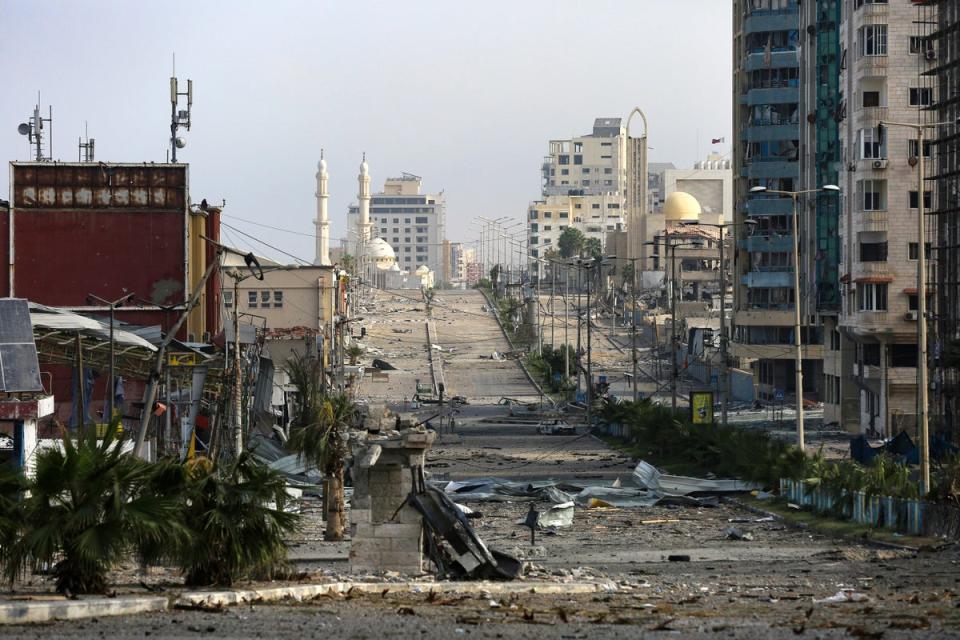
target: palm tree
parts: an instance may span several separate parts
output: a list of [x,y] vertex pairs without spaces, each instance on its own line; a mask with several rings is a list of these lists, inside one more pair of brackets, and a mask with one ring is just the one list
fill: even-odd
[[75,442],[63,431],[62,449],[50,449],[38,454],[35,479],[29,483],[29,495],[22,501],[23,533],[10,547],[5,568],[11,582],[28,567],[37,570],[53,562],[57,590],[62,593],[104,593],[107,589],[107,572],[133,551],[146,560],[154,560],[164,550],[175,550],[189,534],[182,522],[181,499],[171,492],[157,494],[157,476],[170,474],[171,463],[150,463],[122,452],[123,441],[117,435],[116,421],[99,442],[93,429],[82,431]]
[[364,349],[356,344],[351,344],[346,351],[346,355],[348,356],[351,365],[356,365],[359,359],[364,353]]
[[320,366],[316,359],[297,355],[287,360],[286,368],[291,382],[297,389],[290,445],[302,459],[315,465],[325,475],[323,497],[326,520],[325,540],[343,540],[346,522],[344,491],[344,477],[345,461],[348,454],[347,431],[356,418],[357,410],[355,403],[345,394],[339,393],[324,394],[318,385]]
[[198,458],[187,463],[188,488],[185,521],[193,533],[188,544],[182,545],[179,557],[186,584],[193,586],[218,585],[228,586],[241,577],[251,576],[271,578],[277,568],[285,565],[286,555],[285,535],[297,529],[300,515],[284,511],[288,499],[285,479],[276,472],[255,461],[249,453],[245,452],[220,471],[206,458]]

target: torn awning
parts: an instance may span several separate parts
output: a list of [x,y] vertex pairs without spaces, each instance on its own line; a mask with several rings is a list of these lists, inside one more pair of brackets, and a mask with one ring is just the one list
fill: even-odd
[[892,275],[871,275],[854,278],[854,282],[860,284],[876,284],[893,282],[894,278]]

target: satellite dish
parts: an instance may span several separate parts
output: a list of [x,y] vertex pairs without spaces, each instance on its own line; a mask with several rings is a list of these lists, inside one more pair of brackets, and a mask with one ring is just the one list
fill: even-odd
[[182,149],[186,146],[186,142],[184,138],[178,136],[175,140],[175,144],[178,149]]
[[22,135],[28,135],[30,132],[30,126],[26,123],[22,123],[18,125],[18,132]]

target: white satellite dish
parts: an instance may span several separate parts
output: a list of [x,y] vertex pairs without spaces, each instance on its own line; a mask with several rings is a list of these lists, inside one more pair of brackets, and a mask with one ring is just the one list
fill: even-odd
[[22,135],[28,135],[30,132],[30,128],[29,124],[25,123],[22,123],[18,125],[18,132]]
[[184,138],[178,136],[175,140],[175,144],[178,149],[182,149],[186,146],[186,142]]

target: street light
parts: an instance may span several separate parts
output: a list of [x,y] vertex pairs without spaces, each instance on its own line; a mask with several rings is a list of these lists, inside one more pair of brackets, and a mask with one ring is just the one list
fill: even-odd
[[795,345],[795,381],[797,400],[797,431],[798,445],[801,451],[805,449],[803,402],[803,386],[801,340],[801,314],[800,303],[801,291],[799,281],[799,247],[797,209],[798,197],[803,194],[825,192],[837,193],[841,190],[838,185],[827,184],[820,188],[797,191],[771,190],[763,186],[756,186],[750,189],[750,193],[765,193],[789,196],[792,200],[793,264],[794,269]]
[[583,269],[587,270],[587,302],[586,317],[587,339],[587,418],[588,426],[592,426],[593,381],[592,374],[591,341],[592,332],[591,331],[591,278],[590,270],[597,267],[608,265],[610,260],[615,260],[617,256],[610,255],[606,256],[597,256],[589,258],[578,258],[571,261],[571,266],[577,266],[578,270]]
[[909,123],[880,121],[878,135],[882,142],[883,126],[898,126],[912,129],[917,132],[918,178],[918,263],[917,274],[918,330],[917,393],[918,419],[920,430],[920,496],[923,497],[930,489],[928,397],[927,361],[926,270],[926,259],[924,190],[925,174],[924,145],[925,129],[934,127],[954,125],[960,127],[960,116],[953,122],[922,123]]
[[721,361],[720,382],[721,404],[721,423],[726,428],[728,421],[729,375],[728,364],[728,343],[725,320],[726,269],[724,257],[724,230],[729,227],[746,226],[754,229],[759,223],[753,219],[747,219],[740,223],[732,223],[726,224],[702,223],[698,221],[685,221],[680,224],[692,226],[705,226],[719,229],[720,293],[720,341]]
[[[113,301],[109,301],[93,294],[88,294],[88,300],[92,300],[108,306],[110,311],[109,318],[109,370],[107,387],[108,389],[108,401],[107,405],[108,409],[105,416],[105,421],[108,427],[112,420],[114,411],[115,395],[115,344],[114,340],[115,310],[136,295],[132,291]],[[78,373],[82,385],[83,372]],[[83,416],[81,416],[81,423],[83,420]]]

